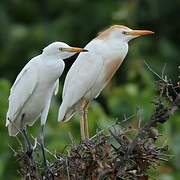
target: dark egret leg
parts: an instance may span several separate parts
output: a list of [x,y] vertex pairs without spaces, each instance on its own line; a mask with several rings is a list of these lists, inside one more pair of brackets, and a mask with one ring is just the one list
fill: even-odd
[[[25,122],[24,123],[25,119],[25,114],[22,114],[21,121],[21,130],[25,143],[25,148],[26,146],[25,152],[26,150],[25,154],[29,157],[27,162],[29,167],[30,165],[33,169],[33,174],[37,177],[39,177],[37,167],[36,161],[35,161],[33,152],[34,150],[30,140],[29,141],[28,134]],[[31,171],[28,172],[31,173]]]
[[44,125],[42,125],[41,128],[40,140],[40,144],[43,158],[43,160],[45,168],[47,168],[48,167],[46,157],[45,152],[44,148],[45,150],[44,145]]
[[[49,167],[47,163],[46,154],[45,153],[44,138],[44,125],[41,126],[40,140],[40,144],[42,153],[43,159],[44,164],[45,172],[46,177],[51,178],[53,180],[54,180],[54,176],[53,173]],[[50,173],[50,177],[49,175]]]
[[23,136],[25,143],[26,151],[30,153],[31,154],[32,154],[33,148],[33,147],[28,137],[27,128],[24,122],[25,114],[22,114],[21,121],[21,127]]
[[26,146],[27,148],[26,147],[27,152],[32,153],[33,149],[33,147],[28,137],[27,132],[27,128],[25,127],[22,131],[25,141]]

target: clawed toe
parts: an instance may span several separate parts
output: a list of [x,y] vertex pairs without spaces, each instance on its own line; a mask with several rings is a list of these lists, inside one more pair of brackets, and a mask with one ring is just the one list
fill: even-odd
[[43,180],[54,180],[54,175],[52,170],[49,166],[45,166],[47,167],[44,167],[44,171]]

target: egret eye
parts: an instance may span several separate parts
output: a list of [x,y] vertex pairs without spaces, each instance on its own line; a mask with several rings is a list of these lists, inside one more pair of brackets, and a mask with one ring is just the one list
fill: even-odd
[[128,35],[128,32],[126,31],[122,31],[122,34],[127,35]]
[[63,48],[61,47],[58,49],[61,51],[63,51]]

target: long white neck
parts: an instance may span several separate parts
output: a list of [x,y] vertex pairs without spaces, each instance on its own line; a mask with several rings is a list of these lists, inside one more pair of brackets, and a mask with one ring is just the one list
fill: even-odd
[[106,59],[108,60],[115,59],[119,58],[123,60],[127,54],[128,50],[128,43],[120,40],[114,39],[104,39],[102,40],[96,40],[94,41],[99,41],[99,46],[98,50],[101,55]]
[[47,60],[54,60],[52,61],[56,60],[54,61],[62,60],[62,59],[59,54],[48,54],[44,52],[41,54],[42,59]]

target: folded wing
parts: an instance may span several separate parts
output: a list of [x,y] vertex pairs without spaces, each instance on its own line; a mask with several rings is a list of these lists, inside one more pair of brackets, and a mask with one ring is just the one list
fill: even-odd
[[58,121],[60,121],[64,120],[64,117],[68,110],[84,97],[87,92],[92,88],[100,74],[101,74],[101,70],[103,66],[103,61],[102,57],[98,53],[92,52],[91,53],[91,48],[86,47],[89,51],[90,52],[80,54],[79,56],[69,71],[66,77],[64,86],[63,91],[63,96],[62,94],[63,101],[60,107],[59,112],[59,116]]
[[21,111],[23,107],[29,98],[30,98],[34,91],[38,83],[37,68],[33,61],[30,61],[22,70],[17,77],[11,89],[9,99],[9,108],[6,117],[6,125],[7,127],[11,120],[13,122]]

